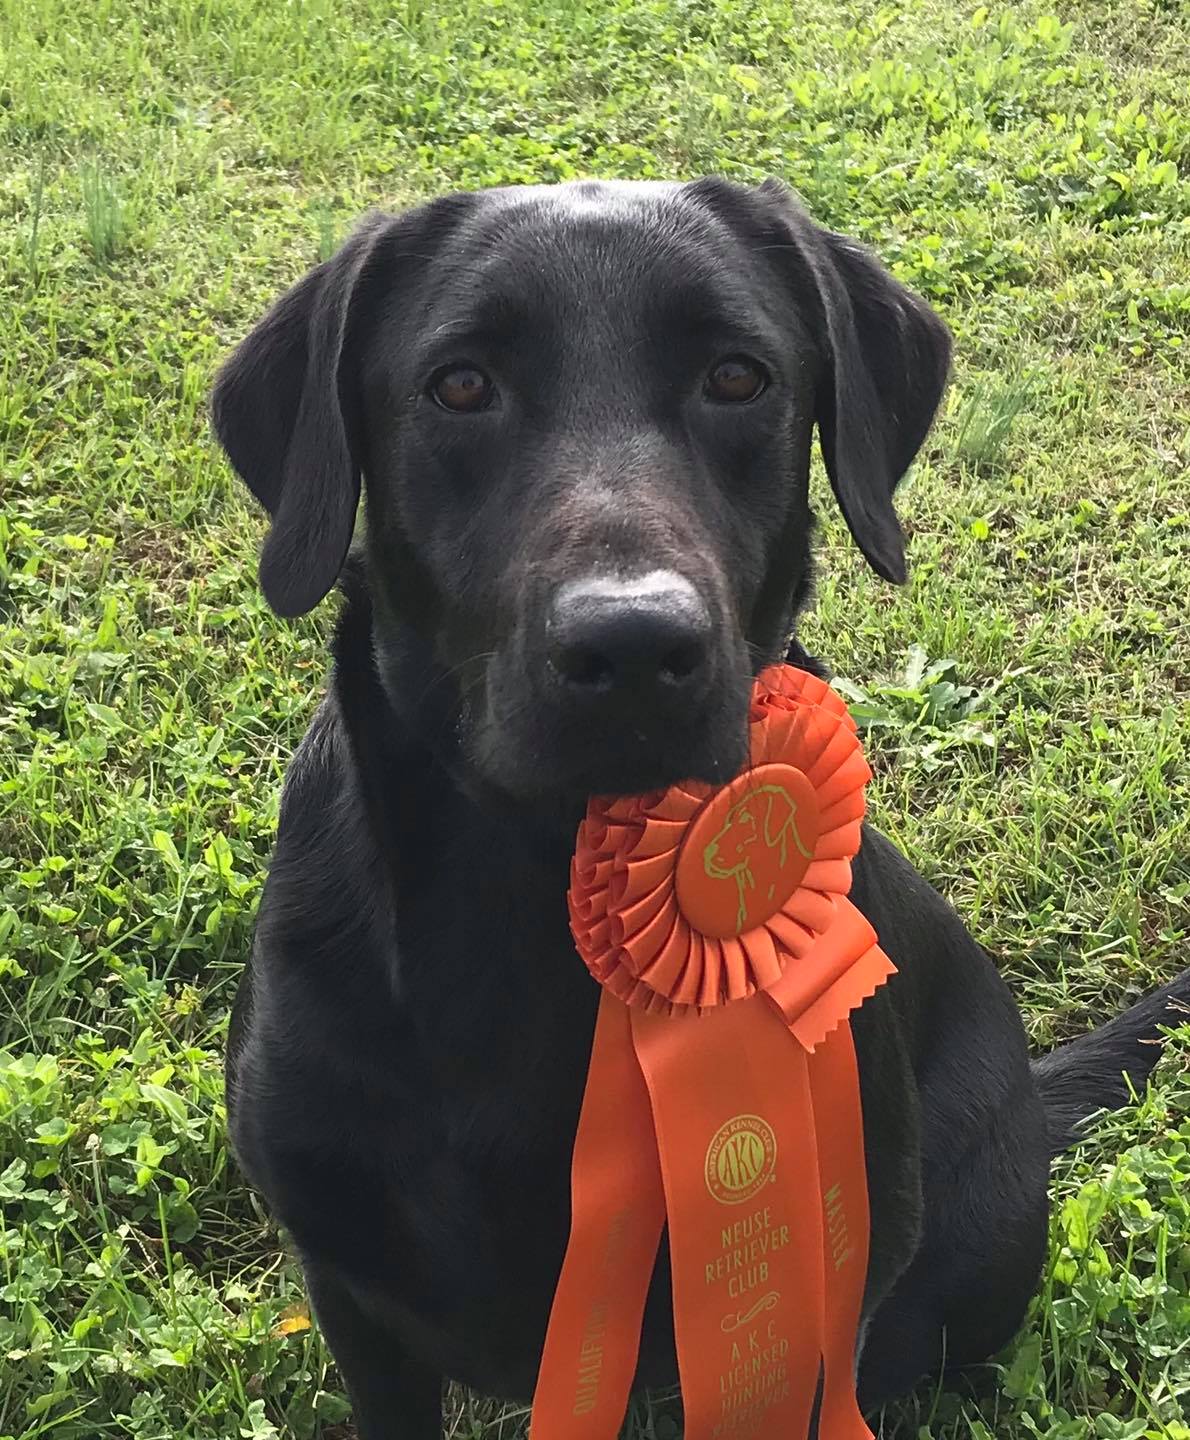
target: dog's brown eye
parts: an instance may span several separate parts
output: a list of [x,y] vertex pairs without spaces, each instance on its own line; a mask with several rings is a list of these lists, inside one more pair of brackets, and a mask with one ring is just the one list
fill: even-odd
[[721,360],[711,371],[707,380],[707,392],[710,398],[721,403],[745,403],[754,399],[761,394],[768,384],[768,373],[756,362],[742,356],[732,356]]
[[430,393],[437,404],[449,411],[457,413],[472,413],[485,409],[491,403],[494,388],[488,376],[473,366],[453,366],[440,372],[431,380]]

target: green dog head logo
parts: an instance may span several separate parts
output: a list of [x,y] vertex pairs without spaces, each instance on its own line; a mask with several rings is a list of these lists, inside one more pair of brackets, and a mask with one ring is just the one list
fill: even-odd
[[757,869],[768,879],[767,898],[771,900],[779,876],[793,852],[810,861],[813,852],[806,848],[798,828],[796,803],[781,785],[765,784],[747,792],[727,813],[723,824],[704,848],[703,859],[706,874],[715,879],[735,879],[738,895],[738,931],[746,930],[749,897],[756,889]]

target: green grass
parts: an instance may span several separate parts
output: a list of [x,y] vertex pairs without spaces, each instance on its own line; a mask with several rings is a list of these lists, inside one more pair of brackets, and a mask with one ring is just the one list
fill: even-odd
[[[954,391],[903,500],[915,571],[896,593],[865,572],[815,476],[825,524],[813,641],[847,680],[876,762],[875,815],[1001,960],[1039,1045],[1079,1031],[1190,962],[1190,373],[1185,342],[1190,304],[1190,42],[1180,0],[1048,0],[1001,11],[933,0],[841,7],[822,0],[342,0],[0,1],[0,1438],[347,1436],[338,1381],[315,1330],[277,1326],[301,1300],[300,1276],[227,1157],[219,1066],[227,1018],[275,825],[281,772],[323,685],[329,607],[297,626],[270,617],[252,576],[260,526],[213,447],[203,410],[213,365],[279,290],[330,249],[361,210],[455,187],[585,176],[785,175],[825,221],[861,236],[945,313],[959,340]],[[1058,1171],[1051,1262],[1019,1344],[963,1390],[926,1389],[882,1420],[895,1440],[1190,1438],[1190,1028],[1182,1027],[1140,1105],[1108,1120]],[[515,1440],[522,1420],[457,1398],[450,1435]],[[663,1400],[630,1433],[659,1440],[677,1433]]]

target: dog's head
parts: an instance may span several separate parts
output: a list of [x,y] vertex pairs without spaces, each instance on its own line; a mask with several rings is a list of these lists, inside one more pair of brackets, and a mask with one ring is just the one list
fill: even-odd
[[229,360],[214,391],[214,426],[235,467],[272,517],[260,564],[266,598],[284,616],[308,611],[333,587],[351,541],[362,478],[366,493],[365,557],[382,679],[408,708],[433,695],[464,761],[480,778],[525,801],[572,801],[592,792],[631,792],[689,778],[725,781],[744,761],[750,677],[780,655],[809,578],[808,462],[815,423],[835,494],[856,542],[881,576],[904,579],[904,543],[891,498],[930,426],[945,383],[950,347],[944,325],[858,245],[815,226],[781,185],[581,183],[450,196],[399,216],[377,216],[280,300]]

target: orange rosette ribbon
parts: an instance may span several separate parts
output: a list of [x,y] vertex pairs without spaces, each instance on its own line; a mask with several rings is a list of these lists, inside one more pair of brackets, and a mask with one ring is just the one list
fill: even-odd
[[603,989],[573,1158],[571,1234],[551,1313],[532,1411],[531,1440],[616,1440],[633,1385],[644,1304],[663,1232],[668,1224],[676,1340],[687,1440],[784,1440],[808,1434],[815,1418],[821,1440],[868,1440],[855,1395],[855,1349],[867,1267],[868,1204],[858,1075],[848,1016],[894,972],[869,923],[846,898],[860,841],[869,770],[845,703],[823,680],[789,666],[772,666],[756,679],[751,702],[749,764],[723,788],[693,782],[634,797],[592,800],[578,834],[569,897],[572,932],[582,958]]

